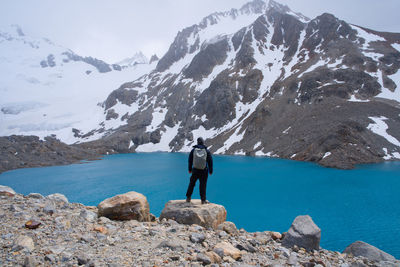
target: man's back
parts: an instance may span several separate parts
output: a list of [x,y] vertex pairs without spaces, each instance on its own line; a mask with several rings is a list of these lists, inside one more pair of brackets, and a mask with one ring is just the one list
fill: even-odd
[[213,173],[213,161],[212,156],[210,152],[204,144],[203,138],[197,138],[197,145],[194,146],[189,155],[188,166],[189,173],[192,173],[186,195],[187,198],[186,201],[189,202],[191,201],[191,196],[197,180],[201,181],[200,182],[200,193],[201,199],[203,204],[207,203],[206,198],[206,187],[208,175]]

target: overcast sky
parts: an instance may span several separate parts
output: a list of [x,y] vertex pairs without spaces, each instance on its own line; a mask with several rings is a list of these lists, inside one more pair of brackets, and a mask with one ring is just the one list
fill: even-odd
[[[160,57],[165,53],[179,30],[198,22],[204,17],[215,11],[223,11],[240,7],[250,0],[105,0],[0,0],[0,28],[10,24],[19,24],[26,34],[38,37],[46,37],[58,44],[71,49],[80,55],[97,57],[111,63],[116,62],[141,51],[148,57],[155,53]],[[293,11],[300,12],[311,18],[313,18],[327,11],[348,22],[381,31],[400,32],[400,21],[399,16],[400,0],[337,0],[333,1],[321,0],[275,0],[288,5]]]

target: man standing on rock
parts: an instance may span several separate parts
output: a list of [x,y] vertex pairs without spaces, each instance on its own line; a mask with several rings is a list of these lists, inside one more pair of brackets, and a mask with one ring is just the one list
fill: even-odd
[[192,173],[186,195],[186,202],[191,202],[191,196],[197,180],[199,179],[200,183],[200,188],[199,186],[200,191],[201,203],[204,204],[208,203],[206,199],[206,189],[208,174],[212,175],[213,171],[213,162],[212,157],[210,152],[204,144],[204,141],[201,137],[197,139],[197,145],[195,145],[190,153],[188,163],[189,173]]

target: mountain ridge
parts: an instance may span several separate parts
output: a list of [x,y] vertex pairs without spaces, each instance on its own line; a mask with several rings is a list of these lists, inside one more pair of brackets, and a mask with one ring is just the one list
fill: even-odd
[[[345,22],[326,12],[312,20],[305,21],[289,9],[268,5],[263,1],[253,1],[249,5],[264,5],[265,9],[259,15],[256,7],[254,17],[246,17],[251,23],[237,26],[232,33],[219,34],[215,29],[230,13],[215,13],[202,20],[203,24],[194,25],[179,32],[167,53],[159,61],[154,71],[120,88],[119,95],[111,94],[105,103],[136,105],[134,111],[119,115],[117,119],[124,115],[127,123],[118,130],[107,134],[97,143],[114,148],[117,141],[118,152],[188,151],[196,136],[203,136],[213,153],[270,156],[300,160],[314,161],[327,166],[350,168],[359,163],[378,162],[384,159],[397,159],[399,150],[396,142],[388,142],[381,128],[377,131],[373,125],[386,125],[395,141],[400,139],[395,129],[399,128],[397,86],[391,77],[398,74],[400,53],[392,46],[393,42],[381,36]],[[112,112],[114,105],[105,104],[105,112]],[[373,112],[379,107],[382,113]],[[372,118],[380,118],[379,123]],[[326,114],[327,109],[333,114]],[[371,114],[366,117],[360,114]]]

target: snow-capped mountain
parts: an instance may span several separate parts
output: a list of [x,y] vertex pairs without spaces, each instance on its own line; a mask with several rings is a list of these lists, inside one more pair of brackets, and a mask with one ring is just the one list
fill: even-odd
[[134,66],[138,64],[149,64],[149,60],[147,58],[142,52],[138,52],[133,56],[125,59],[115,64],[122,66],[123,67],[130,67]]
[[127,80],[135,79],[148,72],[155,67],[156,63],[150,64],[141,64],[133,67],[123,68],[115,63],[111,65],[101,60],[90,57],[83,57],[66,48],[55,44],[44,38],[35,38],[25,35],[22,29],[15,24],[7,29],[0,29],[0,70],[1,74],[0,85],[0,135],[9,135],[13,134],[26,135],[33,135],[44,137],[53,134],[65,142],[72,143],[87,139],[76,136],[77,128],[87,132],[97,127],[100,122],[104,120],[104,110],[98,104],[104,101],[111,92]]
[[[328,166],[350,167],[358,163],[400,158],[400,34],[382,33],[349,24],[330,14],[323,14],[311,20],[274,1],[253,0],[241,8],[210,15],[197,24],[179,31],[168,51],[159,61],[155,70],[139,79],[126,83],[109,95],[103,106],[106,113],[106,119],[91,134],[102,133],[103,139],[85,145],[104,147],[120,152],[147,151],[188,151],[198,136],[204,137],[212,152],[230,154],[262,155],[301,160],[315,161]],[[113,123],[123,126],[108,131],[104,125]]]

